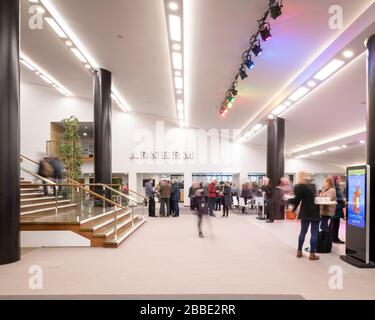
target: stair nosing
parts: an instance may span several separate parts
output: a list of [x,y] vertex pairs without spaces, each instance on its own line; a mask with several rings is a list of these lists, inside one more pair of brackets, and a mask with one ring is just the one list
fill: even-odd
[[[94,232],[99,229],[115,221],[115,217],[108,219],[100,224],[96,225],[93,227],[81,227],[81,230],[84,231],[92,231]],[[119,219],[129,214],[130,213],[129,210],[127,211],[122,213],[118,215],[117,219]],[[114,211],[110,212],[113,213],[114,213]]]
[[[113,230],[109,231],[106,233],[93,233],[93,237],[98,238],[106,238],[110,236],[115,232],[114,227]],[[119,229],[123,228],[127,224],[139,216],[134,216],[133,219],[131,217],[127,219],[123,222],[117,225],[117,229]]]
[[147,219],[146,217],[144,218],[132,228],[128,231],[121,237],[116,240],[107,240],[103,243],[105,244],[112,245],[114,244],[119,245],[124,241],[140,227],[147,221]]
[[[29,208],[45,205],[55,205],[56,203],[55,201],[51,202],[37,203],[33,204],[21,205],[21,209],[25,208]],[[69,198],[68,200],[59,200],[56,202],[59,204],[63,203],[70,202]]]
[[[49,211],[55,208],[53,207],[49,208],[45,208],[37,210],[31,211],[21,212],[21,216],[33,214],[38,213],[42,213],[46,211]],[[72,203],[74,204],[70,204],[56,207],[59,209],[64,209],[70,207],[76,206],[76,204]]]

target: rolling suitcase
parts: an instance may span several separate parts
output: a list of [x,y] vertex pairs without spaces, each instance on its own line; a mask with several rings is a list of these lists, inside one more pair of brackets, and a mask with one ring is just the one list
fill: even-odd
[[317,252],[320,253],[330,253],[332,250],[332,238],[329,232],[325,231],[320,231],[319,236],[318,244],[318,248]]

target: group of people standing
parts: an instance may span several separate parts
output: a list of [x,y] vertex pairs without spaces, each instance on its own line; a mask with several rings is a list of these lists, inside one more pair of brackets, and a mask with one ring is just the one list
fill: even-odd
[[[308,173],[300,171],[297,175],[297,183],[294,188],[294,197],[289,200],[295,211],[300,206],[298,217],[301,221],[301,229],[298,241],[297,258],[303,257],[302,249],[309,226],[311,234],[310,247],[310,260],[317,260],[320,258],[316,254],[318,250],[319,234],[319,229],[323,232],[328,233],[330,240],[334,243],[341,244],[345,243],[339,237],[340,219],[344,217],[345,198],[340,189],[341,177],[337,176],[325,178],[323,189],[318,193],[316,187],[312,182]],[[317,205],[314,199],[318,196],[325,197],[331,199],[332,204],[326,205]]]
[[155,197],[159,198],[160,205],[159,216],[164,217],[168,216],[178,217],[179,215],[180,186],[176,180],[161,179],[159,183],[155,188],[154,184],[154,180],[150,179],[145,185],[145,193],[148,200],[148,211],[150,217],[156,217],[155,201]]
[[189,189],[190,206],[191,210],[202,210],[202,205],[207,208],[208,214],[211,216],[215,216],[215,211],[219,211],[223,210],[223,217],[228,217],[229,213],[232,203],[232,197],[237,196],[237,192],[236,188],[234,184],[230,182],[218,182],[217,179],[213,179],[210,183],[204,184],[201,182],[194,182]]

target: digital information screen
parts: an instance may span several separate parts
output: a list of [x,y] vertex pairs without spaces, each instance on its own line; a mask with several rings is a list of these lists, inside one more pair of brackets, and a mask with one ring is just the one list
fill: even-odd
[[366,186],[367,174],[366,169],[349,169],[348,172],[348,204],[347,211],[348,225],[360,228],[365,228],[366,216]]

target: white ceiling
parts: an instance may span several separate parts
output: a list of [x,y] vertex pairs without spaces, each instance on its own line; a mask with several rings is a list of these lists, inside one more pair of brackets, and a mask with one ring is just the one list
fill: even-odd
[[[276,21],[270,20],[273,38],[263,45],[265,54],[255,60],[256,66],[247,79],[240,83],[240,93],[230,116],[222,120],[218,114],[218,110],[239,66],[242,52],[247,46],[248,39],[256,30],[256,21],[265,12],[267,0],[185,0],[184,5],[187,87],[186,98],[189,127],[202,128],[241,128],[263,108],[327,46],[338,37],[344,30],[331,30],[328,26],[328,9],[332,4],[342,6],[344,14],[344,29],[349,26],[374,0],[337,0],[333,1],[301,0],[285,0],[283,14]],[[58,11],[101,67],[112,71],[114,84],[134,112],[160,117],[168,121],[174,121],[176,116],[166,22],[163,0],[50,0]],[[284,115],[286,120],[286,150],[291,153],[298,148],[365,126],[365,66],[365,57],[361,56],[341,71],[315,92],[309,95]],[[41,30],[28,29],[28,0],[22,0],[21,50],[78,97],[92,98],[92,77],[48,26]],[[346,165],[358,162],[364,157],[364,146],[353,149],[343,150],[338,158],[330,154],[317,159]],[[23,82],[45,85],[39,78],[22,67],[21,74]],[[265,136],[263,131],[252,139],[251,143],[265,145]]]

